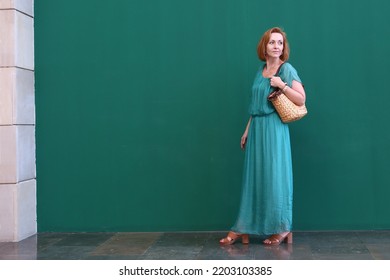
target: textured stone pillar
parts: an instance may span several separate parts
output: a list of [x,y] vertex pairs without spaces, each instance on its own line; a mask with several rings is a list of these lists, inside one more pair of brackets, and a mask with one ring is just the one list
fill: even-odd
[[9,241],[16,242],[37,233],[36,216],[36,176],[35,153],[35,113],[34,90],[34,17],[33,0],[0,0],[0,241]]

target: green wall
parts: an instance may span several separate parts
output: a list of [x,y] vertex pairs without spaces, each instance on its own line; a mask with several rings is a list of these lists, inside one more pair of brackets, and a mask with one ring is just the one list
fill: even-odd
[[390,194],[390,132],[388,128],[390,93],[388,82],[388,70],[390,42],[388,23],[389,1],[341,1],[281,0],[276,2],[253,0],[112,0],[69,0],[65,1],[39,0],[35,3],[35,47],[37,132],[38,231],[163,231],[186,230],[227,230],[234,222],[240,197],[243,154],[239,147],[240,138],[248,119],[247,110],[252,82],[259,63],[256,53],[257,42],[265,30],[280,25],[287,32],[292,50],[290,61],[297,69],[306,87],[309,116],[291,126],[294,172],[294,226],[296,230],[373,229],[390,229],[390,207],[388,201]]

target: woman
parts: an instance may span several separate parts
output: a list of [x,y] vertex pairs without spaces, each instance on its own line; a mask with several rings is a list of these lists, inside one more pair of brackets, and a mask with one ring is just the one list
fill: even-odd
[[220,245],[230,245],[241,239],[244,244],[249,244],[249,234],[264,235],[270,236],[262,242],[267,245],[279,245],[283,240],[292,243],[292,205],[293,185],[291,151],[288,125],[283,123],[280,119],[272,104],[267,99],[268,95],[277,88],[281,89],[288,98],[298,105],[304,105],[306,96],[300,79],[292,65],[286,62],[289,57],[289,47],[286,35],[281,28],[275,27],[266,31],[259,42],[257,50],[259,58],[265,62],[257,72],[252,89],[252,97],[249,109],[250,117],[244,133],[241,139],[241,148],[246,150],[245,154],[242,197],[239,213],[235,224],[226,237],[220,240]]

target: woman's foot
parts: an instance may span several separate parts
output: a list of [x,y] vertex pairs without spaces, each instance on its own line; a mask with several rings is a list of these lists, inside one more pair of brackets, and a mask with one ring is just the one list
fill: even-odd
[[292,243],[292,233],[290,232],[283,232],[283,233],[271,235],[271,236],[263,241],[263,244],[268,245],[279,245],[284,241],[290,244]]
[[230,231],[227,236],[219,241],[220,245],[230,245],[234,244],[237,240],[241,238],[243,244],[248,244],[249,242],[249,235],[247,234],[242,234],[236,233],[232,231]]

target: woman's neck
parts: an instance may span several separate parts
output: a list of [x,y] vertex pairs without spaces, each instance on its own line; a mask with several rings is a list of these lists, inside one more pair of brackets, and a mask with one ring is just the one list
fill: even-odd
[[274,69],[279,67],[283,62],[283,61],[278,58],[268,58],[266,61],[266,68],[269,69]]

